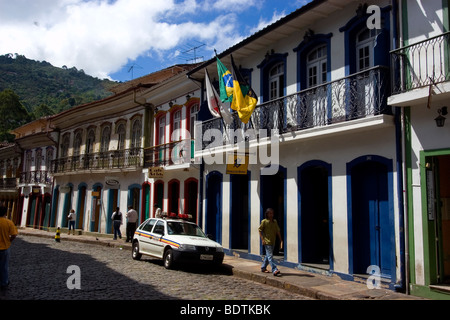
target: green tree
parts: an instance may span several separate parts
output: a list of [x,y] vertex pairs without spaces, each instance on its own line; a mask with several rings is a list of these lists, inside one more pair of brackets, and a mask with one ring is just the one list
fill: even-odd
[[14,129],[21,126],[25,124],[31,120],[31,118],[27,111],[21,103],[19,97],[12,89],[6,89],[0,93],[0,141],[5,141],[12,142],[14,139],[14,135],[10,134],[10,130]]
[[39,119],[46,116],[49,116],[54,114],[54,111],[45,104],[41,104],[36,108],[35,109],[33,113],[34,119]]

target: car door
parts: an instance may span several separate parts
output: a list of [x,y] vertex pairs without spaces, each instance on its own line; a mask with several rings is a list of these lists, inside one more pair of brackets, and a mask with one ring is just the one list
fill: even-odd
[[152,236],[150,242],[150,250],[152,255],[162,258],[164,246],[164,242],[161,242],[161,238],[165,235],[165,222],[162,220],[158,220],[155,225],[152,232]]
[[141,253],[147,254],[151,254],[150,248],[151,250],[151,233],[154,226],[157,220],[155,219],[149,219],[142,227],[139,231],[139,245]]

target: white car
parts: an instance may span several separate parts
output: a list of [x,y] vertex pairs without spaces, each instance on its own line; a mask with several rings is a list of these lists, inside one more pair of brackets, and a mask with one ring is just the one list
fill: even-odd
[[164,263],[165,268],[169,269],[173,267],[174,263],[191,262],[203,262],[221,265],[223,261],[224,255],[223,247],[218,243],[208,238],[198,225],[181,219],[163,218],[149,218],[140,225],[135,232],[132,243],[132,258],[136,260],[140,259],[142,255],[146,255],[162,259]]

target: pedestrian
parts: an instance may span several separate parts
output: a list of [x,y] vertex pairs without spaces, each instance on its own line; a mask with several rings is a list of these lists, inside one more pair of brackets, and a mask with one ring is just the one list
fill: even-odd
[[69,229],[68,233],[70,236],[70,232],[72,228],[73,230],[73,235],[75,235],[75,229],[76,215],[74,209],[71,209],[68,216],[68,224]]
[[273,259],[273,254],[275,245],[276,237],[278,236],[280,243],[280,249],[284,245],[281,238],[280,229],[277,222],[274,218],[274,211],[272,208],[268,208],[265,212],[265,219],[263,219],[259,228],[259,232],[262,243],[265,249],[265,256],[261,268],[261,272],[269,272],[266,267],[270,264],[273,275],[276,276],[280,274],[280,272],[277,267]]
[[136,210],[133,209],[132,206],[128,206],[128,211],[126,215],[127,220],[126,231],[127,236],[126,241],[127,242],[131,241],[133,238],[134,233],[137,227],[138,214],[137,214]]
[[111,219],[113,220],[114,234],[114,240],[117,240],[117,237],[118,235],[121,240],[122,236],[121,233],[120,228],[122,224],[122,214],[119,207],[117,207],[115,212],[112,215]]
[[162,212],[161,208],[159,208],[158,204],[155,204],[154,206],[156,211],[155,212],[155,217],[157,218],[161,218],[162,216]]
[[6,218],[7,208],[1,204],[0,209],[0,290],[2,291],[6,290],[9,284],[9,267],[10,249],[11,243],[16,237],[18,233],[17,229],[12,221]]

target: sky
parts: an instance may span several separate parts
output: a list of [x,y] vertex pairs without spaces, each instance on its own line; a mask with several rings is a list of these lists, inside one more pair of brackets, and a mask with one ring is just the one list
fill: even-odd
[[205,61],[214,56],[214,48],[219,54],[254,33],[306,4],[312,0],[136,0],[0,0],[0,55],[11,54],[18,54],[37,61],[46,61],[57,67],[75,67],[94,77],[125,82],[168,67],[172,65]]

